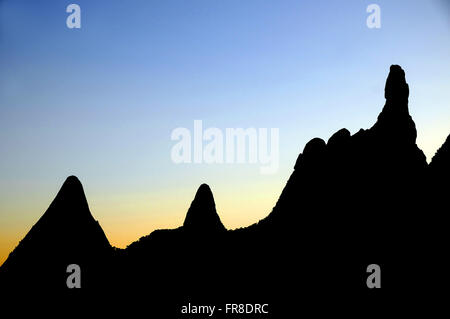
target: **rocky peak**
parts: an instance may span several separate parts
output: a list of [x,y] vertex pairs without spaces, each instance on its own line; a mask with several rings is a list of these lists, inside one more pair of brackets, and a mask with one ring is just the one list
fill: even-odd
[[210,188],[207,184],[202,184],[197,191],[194,199],[191,204],[186,216],[183,226],[184,230],[199,232],[213,232],[224,231],[225,229],[217,213],[214,200],[213,195]]

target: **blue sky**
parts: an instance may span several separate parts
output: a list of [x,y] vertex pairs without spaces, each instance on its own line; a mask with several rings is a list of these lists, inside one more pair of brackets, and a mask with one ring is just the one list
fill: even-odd
[[[410,110],[418,130],[418,143],[429,159],[450,132],[450,61],[450,7],[446,1],[397,0],[381,1],[308,1],[302,0],[268,1],[196,1],[72,1],[81,7],[82,29],[68,29],[66,8],[70,1],[44,1],[2,0],[0,4],[0,157],[0,252],[12,249],[45,210],[66,176],[76,174],[83,182],[94,216],[99,220],[112,243],[123,246],[156,228],[177,226],[181,223],[198,186],[205,181],[212,187],[219,212],[225,224],[232,228],[251,224],[269,213],[291,172],[297,156],[307,141],[316,136],[326,140],[338,129],[346,126],[352,133],[373,124],[384,103],[384,84],[390,64],[399,64],[405,69],[410,88]],[[214,165],[174,164],[170,158],[172,130],[178,127],[193,128],[193,121],[200,119],[205,127],[229,128],[280,128],[280,169],[275,175],[259,175],[259,165]],[[373,2],[381,7],[381,29],[368,29],[366,8]]]

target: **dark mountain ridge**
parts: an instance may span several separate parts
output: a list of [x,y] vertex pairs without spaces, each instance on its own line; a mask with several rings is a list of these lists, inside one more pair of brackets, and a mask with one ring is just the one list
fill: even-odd
[[[134,296],[144,293],[156,303],[176,305],[187,300],[215,301],[230,298],[247,302],[269,300],[278,314],[296,314],[296,300],[301,296],[311,307],[319,295],[329,301],[355,300],[361,306],[368,302],[384,304],[400,292],[413,300],[434,289],[448,262],[442,257],[447,243],[445,197],[448,192],[450,142],[449,137],[428,166],[423,152],[416,146],[417,131],[408,109],[409,89],[403,68],[392,64],[385,86],[386,103],[375,124],[369,130],[362,129],[352,135],[345,128],[336,132],[326,141],[316,137],[307,143],[295,163],[294,170],[271,213],[261,221],[245,228],[227,231],[216,211],[213,195],[208,185],[200,185],[182,226],[176,229],[157,230],[133,243],[123,250],[112,249],[99,225],[91,216],[81,185],[75,177],[69,177],[53,203],[0,269],[1,287],[10,287],[10,278],[18,278],[39,256],[45,256],[42,267],[53,280],[47,289],[61,288],[61,282],[65,285],[64,265],[79,260],[92,275],[87,279],[88,285],[123,296],[125,292]],[[377,263],[383,270],[383,291],[379,293],[369,290],[365,283],[367,265]],[[27,279],[19,282],[26,288]],[[296,293],[289,293],[293,286]]]
[[67,276],[66,271],[67,266],[71,264],[87,265],[91,268],[97,268],[96,264],[102,263],[111,255],[112,249],[100,225],[92,216],[80,181],[74,176],[70,176],[65,181],[57,195],[44,214],[21,241],[1,267],[1,279],[17,286],[23,285],[29,287],[53,286],[60,289],[66,288],[66,282],[58,280],[61,276]]

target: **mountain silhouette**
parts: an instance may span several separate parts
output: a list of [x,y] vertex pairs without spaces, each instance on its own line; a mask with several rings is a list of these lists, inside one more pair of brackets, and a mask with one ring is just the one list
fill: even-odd
[[[28,265],[38,265],[46,277],[40,281],[48,291],[65,289],[65,267],[72,263],[81,263],[88,271],[86,286],[100,289],[104,295],[140,300],[151,301],[153,313],[160,313],[159,318],[176,318],[180,304],[194,300],[200,303],[222,303],[231,299],[245,303],[269,302],[274,319],[297,315],[299,299],[303,308],[331,312],[336,309],[333,305],[348,305],[363,309],[392,306],[391,300],[407,300],[409,304],[423,304],[427,298],[435,298],[448,266],[445,256],[448,241],[446,215],[450,161],[450,143],[448,138],[428,165],[424,154],[416,144],[417,133],[415,124],[409,113],[409,88],[404,71],[399,65],[391,65],[387,79],[384,94],[386,102],[373,127],[352,134],[345,128],[338,131],[326,141],[315,137],[307,143],[295,162],[293,171],[272,210],[267,217],[247,227],[227,231],[217,213],[212,192],[206,183],[200,186],[187,212],[183,225],[175,229],[157,230],[122,249],[111,248],[100,226],[92,217],[81,185],[75,177],[69,177],[47,211],[15,249],[0,269],[0,287],[26,287],[30,276],[25,275]],[[367,289],[367,266],[375,263],[382,268],[382,289]]]
[[[366,239],[369,244],[372,240],[368,230],[373,229],[386,230],[385,235],[395,237],[402,219],[401,215],[410,208],[406,205],[410,200],[404,200],[403,196],[410,197],[417,189],[414,185],[421,180],[427,166],[426,159],[422,151],[416,145],[416,128],[408,110],[408,99],[409,91],[404,72],[398,65],[392,65],[387,79],[385,90],[386,103],[375,124],[368,130],[362,129],[352,136],[347,129],[340,130],[330,137],[327,143],[320,138],[316,138],[307,143],[297,160],[290,178],[271,214],[260,223],[262,228],[266,224],[273,224],[282,229],[294,227],[307,237],[311,235],[321,238],[336,237],[332,244],[324,240],[324,249],[330,249],[335,245],[355,246],[354,238]],[[382,245],[377,238],[377,246]],[[353,224],[362,225],[355,228]]]
[[183,226],[186,231],[197,233],[210,232],[214,233],[218,232],[222,232],[226,230],[221,221],[216,211],[214,199],[210,187],[206,184],[202,184],[199,188],[192,203],[187,213]]
[[[141,238],[127,247],[128,251],[137,252],[144,252],[148,250],[148,246],[157,246],[161,244],[164,246],[171,242],[178,242],[179,247],[192,240],[199,241],[206,241],[214,239],[213,237],[223,235],[226,230],[221,221],[219,216],[216,211],[214,198],[210,187],[206,184],[202,184],[198,189],[192,202],[187,212],[183,226],[174,229],[156,230],[149,235]],[[209,235],[205,239],[204,235]],[[144,245],[145,249],[142,248]]]
[[[70,176],[66,180],[57,195],[47,210],[13,251],[2,266],[2,278],[12,282],[16,286],[21,283],[31,289],[48,285],[61,288],[67,288],[65,279],[67,276],[66,269],[69,264],[76,264],[86,267],[97,268],[98,263],[105,261],[112,249],[100,225],[92,216],[80,181],[74,176]],[[91,281],[87,279],[83,281],[88,285]]]

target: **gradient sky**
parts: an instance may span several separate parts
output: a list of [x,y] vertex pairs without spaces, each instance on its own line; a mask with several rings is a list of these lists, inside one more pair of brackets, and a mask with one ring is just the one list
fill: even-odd
[[[450,6],[448,1],[403,0],[367,1],[276,0],[126,1],[0,0],[0,265],[47,208],[67,176],[76,174],[83,183],[92,213],[100,223],[112,244],[122,248],[157,228],[168,228],[180,226],[198,187],[203,181],[209,184],[214,194],[219,215],[228,228],[247,226],[266,216],[274,205],[305,143],[314,137],[328,138],[338,129],[346,127],[353,133],[374,123],[384,104],[384,84],[391,64],[399,64],[405,69],[410,88],[410,110],[418,130],[418,143],[429,160],[450,132]],[[280,169],[274,175],[260,175],[259,164],[173,164],[169,153],[175,142],[170,139],[171,131],[178,127],[193,128],[193,120],[203,120],[204,127],[231,128],[280,128]],[[71,3],[79,4],[82,11],[82,29],[66,28],[66,7]],[[366,7],[375,2],[381,7],[381,29],[368,29]]]

